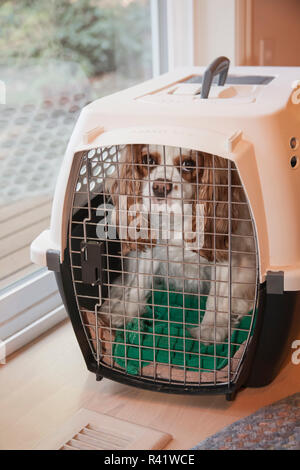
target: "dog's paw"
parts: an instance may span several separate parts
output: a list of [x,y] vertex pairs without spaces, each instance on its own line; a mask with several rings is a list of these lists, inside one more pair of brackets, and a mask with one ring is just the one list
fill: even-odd
[[112,299],[104,302],[99,312],[99,318],[104,324],[115,327],[123,327],[124,329],[125,323],[125,318],[124,303],[119,300],[112,300]]
[[227,327],[218,327],[214,328],[213,326],[204,326],[196,328],[190,330],[191,334],[202,342],[211,344],[212,343],[220,343],[225,341],[228,336],[228,331]]
[[135,302],[130,302],[118,299],[110,299],[105,302],[101,307],[100,312],[100,317],[105,323],[114,327],[118,327],[125,328],[125,325],[132,320],[141,316],[144,309],[144,305],[141,305]]

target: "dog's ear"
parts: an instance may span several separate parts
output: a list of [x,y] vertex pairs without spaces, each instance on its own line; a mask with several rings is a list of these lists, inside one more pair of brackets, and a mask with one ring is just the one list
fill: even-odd
[[[143,145],[135,145],[127,145],[120,153],[120,158],[116,164],[116,168],[113,175],[109,177],[106,186],[106,190],[111,196],[115,209],[115,213],[112,218],[115,220],[121,242],[122,254],[125,255],[130,251],[137,250],[142,250],[146,248],[146,240],[130,240],[128,226],[140,215],[137,213],[139,205],[142,206],[142,198],[141,194],[142,180],[138,165]],[[131,212],[132,208],[135,208],[135,213]]]
[[140,195],[141,182],[138,171],[137,166],[139,155],[141,153],[142,145],[128,145],[121,150],[120,149],[118,162],[116,162],[116,168],[112,176],[106,179],[106,188],[112,198],[113,202],[117,209],[119,208],[120,196],[128,196],[128,199]]
[[238,202],[240,198],[240,191],[234,187],[239,179],[236,170],[232,169],[231,162],[224,158],[209,154],[204,154],[204,161],[202,177],[199,182],[199,187],[197,197],[197,202],[204,205],[204,243],[199,254],[209,261],[220,262],[228,260],[229,238],[229,215],[231,220],[231,233],[234,233],[237,221],[233,220],[238,218],[239,210]]

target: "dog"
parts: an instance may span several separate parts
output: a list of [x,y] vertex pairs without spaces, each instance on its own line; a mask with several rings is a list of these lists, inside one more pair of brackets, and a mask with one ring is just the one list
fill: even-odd
[[124,328],[127,322],[134,318],[142,316],[152,290],[160,279],[164,279],[168,289],[184,293],[195,293],[207,296],[206,309],[201,324],[190,330],[191,335],[207,343],[216,343],[225,341],[244,315],[248,314],[253,307],[256,285],[256,260],[253,228],[245,195],[237,171],[227,159],[203,152],[169,146],[143,145],[128,145],[123,149],[114,174],[106,180],[106,189],[113,201],[112,223],[117,226],[122,248],[122,275],[115,279],[109,289],[109,294],[100,311],[103,319],[115,328]]

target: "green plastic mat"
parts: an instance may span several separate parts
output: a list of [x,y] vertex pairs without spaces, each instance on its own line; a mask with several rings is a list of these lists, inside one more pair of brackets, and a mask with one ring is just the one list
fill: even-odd
[[[113,356],[116,363],[132,375],[139,375],[141,363],[141,368],[154,361],[180,367],[184,367],[188,370],[220,370],[228,364],[228,343],[213,345],[215,344],[200,343],[198,339],[193,338],[189,329],[199,325],[204,315],[207,297],[193,294],[181,294],[166,290],[162,284],[158,290],[154,290],[149,299],[143,317],[133,320],[126,324],[126,332],[122,330],[116,331],[115,341],[113,345]],[[233,331],[231,338],[231,347],[230,354],[232,358],[243,342],[247,339],[251,325],[252,311],[240,321],[239,328],[246,331]]]

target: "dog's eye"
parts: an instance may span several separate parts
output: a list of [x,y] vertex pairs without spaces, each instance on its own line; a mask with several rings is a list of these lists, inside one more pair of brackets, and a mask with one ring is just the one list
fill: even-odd
[[151,166],[156,165],[157,161],[156,163],[155,157],[150,154],[146,154],[142,156],[142,164]]
[[193,171],[196,165],[195,161],[192,159],[190,158],[183,161],[182,166],[183,171],[188,172],[189,172]]

